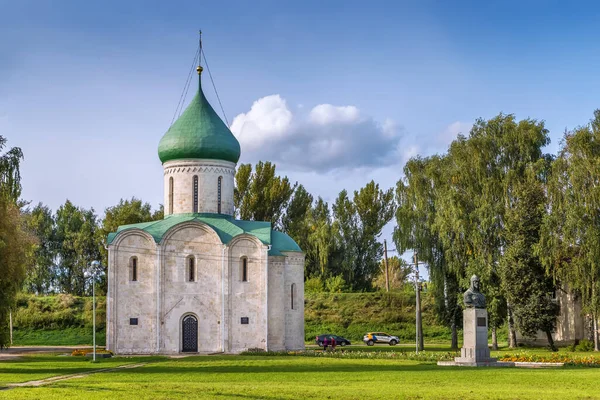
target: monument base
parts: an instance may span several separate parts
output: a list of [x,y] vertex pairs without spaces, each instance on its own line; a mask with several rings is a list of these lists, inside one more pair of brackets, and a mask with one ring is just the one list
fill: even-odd
[[[467,361],[463,362],[459,361],[438,361],[437,366],[451,366],[474,367],[515,367],[515,362],[499,362],[494,359],[490,359],[490,361],[483,361],[473,362]],[[459,358],[454,359],[458,360]]]
[[437,364],[442,366],[493,367],[513,367],[516,365],[511,362],[498,362],[496,358],[491,358],[488,343],[488,317],[486,309],[472,308],[468,308],[463,311],[463,344],[460,357],[456,357],[454,361],[441,361]]

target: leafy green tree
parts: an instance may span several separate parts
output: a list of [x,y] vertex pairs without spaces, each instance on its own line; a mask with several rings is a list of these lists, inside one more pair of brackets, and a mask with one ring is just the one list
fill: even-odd
[[152,219],[153,221],[160,220],[164,219],[164,205],[162,204],[160,204],[158,209],[153,211],[152,214]]
[[302,185],[298,185],[288,205],[282,218],[282,227],[283,231],[292,237],[302,249],[308,248],[311,221],[311,217],[313,198]]
[[506,212],[513,206],[515,185],[523,180],[528,166],[546,157],[541,148],[550,142],[543,122],[528,119],[517,122],[513,115],[501,114],[489,120],[477,119],[468,137],[460,136],[451,145],[447,154],[449,187],[442,196],[436,224],[445,249],[445,257],[463,288],[467,286],[470,275],[478,274],[481,278],[488,301],[489,322],[492,329],[493,346],[497,347],[497,329],[502,326],[509,309],[501,289],[497,268],[502,258],[505,245]]
[[548,208],[550,212],[545,215],[539,247],[537,252],[547,270],[553,274],[554,278],[580,295],[584,312],[591,315],[594,323],[594,350],[599,351],[598,334],[598,321],[600,310],[600,236],[600,164],[600,110],[596,110],[590,123],[565,133],[558,156],[553,163],[548,185]]
[[282,178],[276,175],[276,165],[269,162],[258,162],[253,173],[251,164],[243,164],[239,166],[235,177],[236,187],[234,193],[234,204],[237,216],[244,220],[269,221],[274,225],[272,226],[279,228],[281,224],[281,218],[298,184],[292,185],[287,177]]
[[9,313],[14,304],[15,296],[20,289],[26,276],[26,265],[32,257],[32,249],[35,239],[25,230],[22,216],[19,207],[5,195],[0,195],[0,348],[6,347],[10,342],[8,325]]
[[[18,147],[9,148],[4,154],[0,154],[0,193],[10,199],[16,202],[19,198],[21,193],[20,172],[20,162],[23,158],[23,151]],[[0,152],[6,147],[7,139],[0,135]]]
[[341,275],[336,275],[338,276],[331,276],[325,280],[325,288],[327,292],[334,293],[338,293],[345,292],[347,288],[346,283]]
[[396,219],[397,225],[394,231],[394,240],[398,250],[402,252],[412,249],[418,254],[418,259],[426,264],[429,271],[430,279],[434,283],[432,292],[434,299],[436,314],[438,320],[451,328],[452,334],[451,348],[458,348],[458,329],[460,325],[462,313],[458,302],[460,289],[458,283],[462,275],[462,260],[451,259],[455,264],[449,266],[446,256],[446,249],[440,235],[448,222],[439,215],[438,208],[443,208],[442,203],[449,190],[447,171],[448,157],[433,156],[428,158],[415,157],[408,161],[404,168],[405,177],[397,183],[396,194],[398,206],[396,213]]
[[50,208],[41,203],[25,213],[25,224],[28,231],[37,238],[34,248],[33,257],[27,271],[27,277],[25,283],[25,287],[29,292],[37,294],[46,294],[51,293],[56,286],[55,278],[56,278],[55,264],[56,254],[56,240],[55,223]]
[[336,249],[338,246],[337,238],[333,231],[333,227],[331,218],[331,214],[328,203],[319,197],[315,202],[307,219],[308,231],[308,242],[306,248],[303,248],[305,255],[305,264],[306,276],[319,276],[324,279],[331,274],[330,267],[332,264],[332,258],[336,256]]
[[305,293],[319,293],[324,292],[324,283],[322,279],[319,277],[315,276],[307,279],[306,280],[304,286]]
[[[408,282],[409,276],[412,272],[412,268],[402,259],[396,256],[388,257],[388,273],[390,290],[395,291],[399,291],[403,289],[404,285]],[[374,277],[373,284],[374,287],[380,290],[386,290],[386,284],[385,261],[381,260],[379,264],[379,273]]]
[[[23,155],[19,148],[11,148],[4,154],[0,154],[0,349],[9,345],[10,337],[8,320],[10,311],[14,303],[15,296],[21,287],[26,275],[26,266],[32,255],[34,239],[26,230],[20,208],[17,203],[21,192],[20,175],[20,165]],[[6,145],[6,139],[0,136],[0,152]]]
[[88,286],[85,275],[91,261],[100,259],[100,246],[97,219],[93,209],[88,210],[74,206],[68,199],[56,212],[56,237],[58,261],[57,266],[58,275],[57,282],[61,292],[82,296],[87,293]]
[[533,168],[529,172],[528,179],[515,185],[513,193],[513,205],[507,213],[505,233],[506,243],[506,250],[498,268],[503,292],[513,309],[516,326],[523,335],[533,337],[540,331],[545,332],[551,349],[556,351],[552,334],[555,330],[559,307],[551,298],[551,294],[555,289],[552,277],[547,273],[539,258],[534,252],[534,248],[538,245],[543,217],[546,212],[545,208],[546,202],[544,188]]
[[393,218],[395,207],[392,188],[386,191],[379,189],[379,185],[372,181],[355,193],[352,201],[344,190],[340,193],[333,207],[334,219],[333,230],[338,234],[340,261],[337,266],[338,270],[332,270],[334,275],[341,274],[348,286],[355,291],[371,290],[372,280],[378,270],[378,266],[383,254],[383,244],[377,241],[385,224]]
[[298,185],[282,219],[282,225],[283,231],[291,236],[305,252],[305,275],[319,277],[326,279],[329,274],[328,268],[334,242],[331,231],[331,219],[328,204],[319,198],[313,203],[313,198],[302,185]]
[[105,215],[100,224],[100,228],[97,231],[97,237],[96,239],[99,244],[99,251],[101,255],[101,263],[106,273],[98,279],[100,293],[105,292],[107,287],[106,274],[108,263],[108,252],[106,248],[106,242],[108,234],[117,230],[119,226],[159,220],[164,219],[164,206],[161,204],[158,209],[153,211],[150,204],[134,197],[130,199],[121,199],[117,205],[105,209]]

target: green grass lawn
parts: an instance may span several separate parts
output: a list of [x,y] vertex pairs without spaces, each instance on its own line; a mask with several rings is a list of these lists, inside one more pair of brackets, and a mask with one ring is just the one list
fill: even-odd
[[[217,399],[418,399],[430,398],[441,399],[585,399],[600,398],[600,368],[522,369],[507,369],[440,367],[436,365],[411,361],[360,359],[334,359],[299,357],[225,356],[199,356],[179,359],[143,358],[150,363],[142,367],[95,374],[81,379],[68,380],[37,388],[18,388],[0,392],[0,398],[15,399],[150,399],[204,398]],[[139,362],[141,359],[112,358],[93,365],[89,361],[53,356],[23,358],[18,362],[0,362],[0,382],[12,382],[34,379],[50,374],[74,372],[81,369],[114,366],[127,362]]]
[[42,379],[60,375],[65,375],[89,371],[106,368],[113,368],[121,365],[158,360],[162,360],[162,357],[119,357],[103,359],[95,363],[91,362],[90,357],[75,357],[60,355],[36,355],[17,358],[0,359],[0,388],[5,387],[7,383],[16,383]]

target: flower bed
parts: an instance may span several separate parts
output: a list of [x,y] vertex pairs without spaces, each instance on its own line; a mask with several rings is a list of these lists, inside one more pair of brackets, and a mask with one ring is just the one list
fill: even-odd
[[[73,356],[86,356],[89,354],[93,354],[93,349],[76,349],[70,354]],[[113,354],[112,352],[107,350],[101,349],[97,349],[95,354],[99,355],[99,354],[112,356]]]
[[262,356],[287,356],[310,357],[333,358],[356,359],[386,359],[409,360],[428,362],[446,361],[453,360],[457,353],[451,352],[422,352],[420,353],[396,351],[392,352],[374,351],[345,351],[341,349],[334,351],[313,350],[297,351],[281,351],[275,352],[271,351],[267,352],[263,351],[248,351],[241,353],[241,355]]
[[564,363],[565,366],[577,366],[600,367],[600,356],[580,356],[568,354],[552,353],[548,355],[543,355],[524,353],[517,353],[515,354],[506,354],[500,357],[499,356],[499,361],[517,362],[528,362],[551,363]]
[[[454,352],[423,352],[416,354],[415,352],[393,351],[347,351],[340,349],[333,351],[314,350],[294,351],[265,351],[261,349],[250,349],[240,355],[253,356],[298,357],[312,357],[329,358],[352,359],[384,359],[407,360],[436,363],[438,361],[453,361],[459,354]],[[562,363],[566,366],[577,366],[600,367],[600,356],[579,356],[572,354],[550,353],[546,355],[532,354],[525,352],[510,354],[505,354],[499,357],[497,361],[509,362],[532,363]]]

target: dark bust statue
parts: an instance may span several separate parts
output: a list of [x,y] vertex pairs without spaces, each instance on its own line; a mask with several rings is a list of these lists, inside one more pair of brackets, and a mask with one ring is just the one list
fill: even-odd
[[466,308],[472,308],[485,309],[486,307],[485,297],[480,291],[480,281],[478,276],[474,275],[471,278],[471,284],[468,290],[464,294],[464,303]]

